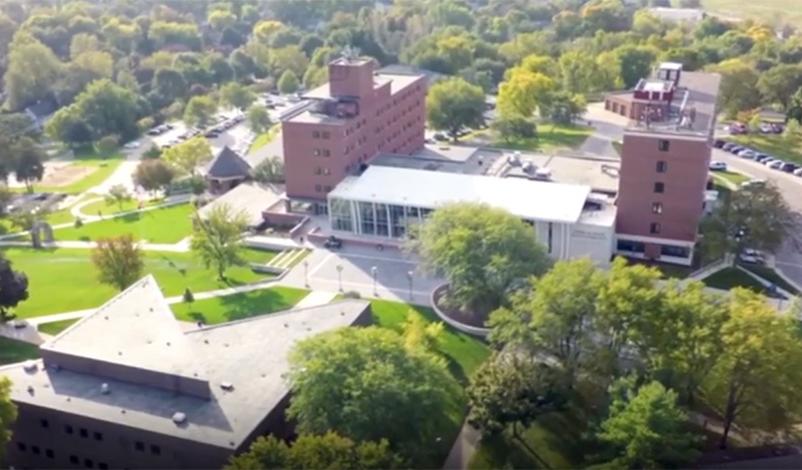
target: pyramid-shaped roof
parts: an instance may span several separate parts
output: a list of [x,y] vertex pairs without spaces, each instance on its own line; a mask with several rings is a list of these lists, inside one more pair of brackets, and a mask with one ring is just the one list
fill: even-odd
[[249,164],[236,152],[225,146],[210,163],[207,169],[207,176],[214,178],[230,178],[245,177],[249,176],[251,168]]

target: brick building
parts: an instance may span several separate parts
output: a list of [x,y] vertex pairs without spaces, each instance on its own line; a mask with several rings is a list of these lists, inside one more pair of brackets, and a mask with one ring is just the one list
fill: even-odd
[[326,195],[349,174],[357,174],[377,153],[410,155],[424,146],[426,80],[422,74],[390,74],[377,72],[375,62],[371,59],[344,57],[329,63],[329,82],[304,94],[303,98],[311,100],[311,104],[302,112],[282,121],[286,186],[287,197],[292,201],[312,202],[315,212],[326,212]]
[[4,463],[15,468],[221,468],[231,456],[246,449],[255,438],[268,432],[285,438],[293,433],[283,414],[289,401],[288,354],[297,341],[337,328],[371,322],[368,302],[352,300],[245,319],[220,325],[188,329],[178,324],[153,277],[147,276],[39,348],[42,359],[0,367],[0,376],[11,379],[11,399],[19,409]]
[[625,256],[686,265],[691,265],[700,220],[703,214],[716,113],[716,103],[720,81],[719,74],[683,71],[680,64],[661,64],[653,78],[642,80],[635,89],[625,94],[615,94],[605,100],[606,108],[632,118],[634,123],[624,131],[617,205],[618,211],[616,224],[617,252]]

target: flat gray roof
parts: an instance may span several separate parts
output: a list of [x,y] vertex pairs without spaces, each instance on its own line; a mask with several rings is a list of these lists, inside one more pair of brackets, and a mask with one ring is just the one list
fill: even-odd
[[[290,390],[285,375],[288,371],[288,353],[297,342],[323,332],[351,325],[370,309],[368,301],[346,300],[326,305],[258,316],[243,320],[179,333],[177,321],[172,319],[173,326],[162,317],[166,312],[150,313],[146,303],[136,310],[114,308],[127,302],[121,295],[144,301],[154,298],[155,281],[149,276],[99,309],[99,314],[92,315],[72,326],[49,344],[68,352],[88,354],[94,357],[113,358],[119,349],[126,351],[124,358],[132,363],[173,371],[200,370],[209,381],[211,398],[207,399],[154,387],[50,366],[45,368],[42,360],[0,367],[0,375],[12,380],[11,398],[16,402],[59,411],[233,450],[238,449],[260,423],[281,401]],[[186,424],[175,424],[171,418],[176,411],[186,414]],[[180,347],[163,345],[167,339],[180,342]],[[223,390],[221,384],[228,382],[234,387],[229,391]],[[108,383],[110,393],[103,394],[100,386]],[[37,365],[33,371],[27,364]]]
[[329,194],[329,198],[380,203],[433,209],[449,202],[480,202],[503,209],[523,219],[549,221],[561,223],[575,223],[579,218],[590,190],[589,186],[543,182],[469,174],[452,173],[382,166],[370,166],[360,177],[347,177]]
[[202,219],[206,219],[213,209],[227,204],[233,211],[241,211],[246,215],[249,225],[254,226],[261,224],[264,219],[262,213],[280,201],[281,192],[272,187],[253,182],[240,184],[198,210],[198,214]]

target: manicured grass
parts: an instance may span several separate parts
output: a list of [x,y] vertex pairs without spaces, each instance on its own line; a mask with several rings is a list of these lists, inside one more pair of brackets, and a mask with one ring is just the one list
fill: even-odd
[[[96,270],[90,260],[90,250],[74,249],[59,249],[37,250],[30,248],[8,248],[1,251],[12,262],[15,269],[27,274],[29,281],[29,299],[21,302],[14,312],[22,318],[98,307],[117,293],[116,288],[98,283]],[[153,274],[166,296],[181,295],[187,287],[196,293],[266,280],[270,276],[253,272],[248,265],[232,267],[226,273],[227,281],[218,281],[214,272],[205,268],[200,260],[191,253],[175,253],[146,251],[144,274]],[[247,262],[265,262],[274,253],[255,250],[243,250]]]
[[54,234],[57,240],[96,240],[100,238],[117,236],[128,233],[132,234],[136,240],[144,240],[151,243],[176,243],[191,235],[192,225],[191,215],[195,209],[189,204],[182,204],[138,213],[129,214],[97,222],[88,223],[79,228],[70,227],[57,230]]
[[548,123],[539,123],[537,127],[537,137],[529,138],[513,138],[508,141],[501,138],[491,129],[473,132],[469,137],[488,139],[486,146],[520,150],[542,151],[560,148],[575,148],[581,145],[594,130],[590,127],[573,125],[563,125]]
[[306,290],[280,286],[271,288],[196,301],[190,304],[185,303],[173,304],[171,308],[178,319],[186,321],[202,321],[206,324],[216,324],[289,309],[310,292]]
[[74,149],[74,165],[94,168],[94,171],[81,179],[71,184],[63,186],[53,186],[55,187],[34,184],[34,191],[62,192],[66,193],[75,194],[84,192],[96,186],[101,183],[113,173],[123,160],[122,154],[118,152],[102,158],[90,147]]
[[10,364],[31,359],[35,359],[39,357],[39,352],[38,347],[32,344],[3,337],[0,337],[0,365]]
[[760,292],[766,292],[764,286],[744,272],[735,268],[729,267],[716,272],[702,280],[704,284],[710,287],[726,290],[729,290],[738,287],[745,287]]
[[769,267],[749,264],[743,264],[742,267],[783,289],[793,294],[798,295],[799,291],[777,274],[777,272]]
[[738,186],[744,182],[750,180],[750,177],[740,173],[729,171],[717,171],[709,173],[715,178],[723,180],[733,185]]
[[158,200],[142,202],[135,200],[126,201],[119,205],[115,203],[108,203],[104,198],[82,207],[81,212],[87,215],[97,215],[99,211],[103,215],[110,215],[135,210],[141,207],[149,207],[163,202],[162,200]]
[[39,332],[51,335],[56,335],[60,333],[73,324],[79,320],[77,319],[73,319],[69,320],[65,320],[46,323],[38,325],[38,330]]
[[798,164],[802,164],[802,135],[798,135],[793,139],[786,139],[783,135],[767,134],[748,134],[744,135],[733,136],[732,140],[738,143],[771,155],[786,161],[794,162]]
[[773,24],[777,21],[794,25],[798,28],[802,27],[802,0],[764,0],[749,2],[742,0],[702,0],[702,5],[705,10],[731,18],[756,19]]
[[46,217],[47,222],[51,224],[51,225],[55,225],[67,223],[74,222],[75,218],[71,213],[69,207],[68,209],[60,210],[53,212],[49,213]]
[[252,152],[268,144],[277,136],[281,129],[281,124],[275,124],[265,132],[257,136],[251,144],[248,152]]

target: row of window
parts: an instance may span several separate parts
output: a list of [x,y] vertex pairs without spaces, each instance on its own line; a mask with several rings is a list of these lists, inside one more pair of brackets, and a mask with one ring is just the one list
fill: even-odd
[[[683,258],[688,258],[690,255],[690,248],[682,246],[670,245],[660,245],[660,254],[663,256],[669,256]],[[645,253],[645,242],[626,240],[618,240],[617,245],[617,250],[622,251],[641,254]]]
[[[86,428],[79,428],[76,433],[82,438],[90,439],[90,431]],[[99,441],[103,441],[103,433],[95,431],[91,433],[94,440]],[[66,434],[71,435],[75,434],[76,430],[70,425],[65,425],[64,430]],[[42,422],[42,427],[49,427],[46,423],[48,421],[43,419]]]
[[[29,452],[34,455],[40,455],[44,454],[48,459],[55,459],[55,453],[53,449],[47,448],[42,453],[42,449],[39,446],[35,445],[28,446],[26,443],[17,441],[17,449],[21,452]],[[81,459],[75,454],[69,456],[70,463],[74,465],[81,465]],[[86,458],[83,461],[83,466],[87,468],[95,468],[95,463],[92,459]],[[104,470],[109,468],[108,464],[104,462],[97,462],[97,468]]]
[[318,131],[316,130],[312,132],[312,137],[315,139],[321,139],[319,138],[325,139],[329,139],[331,135],[329,131]]

